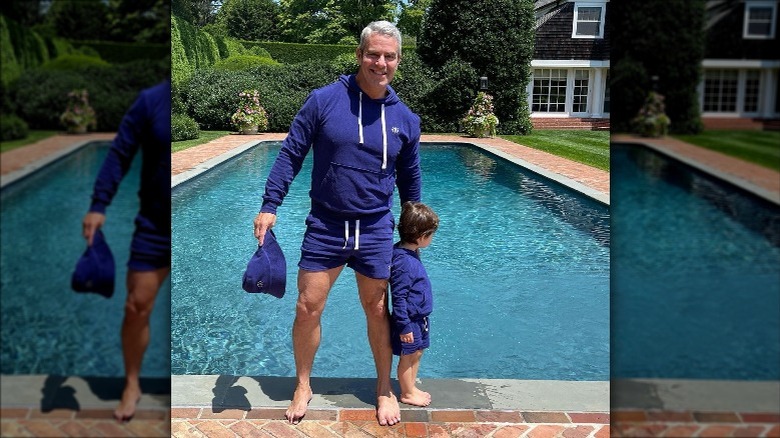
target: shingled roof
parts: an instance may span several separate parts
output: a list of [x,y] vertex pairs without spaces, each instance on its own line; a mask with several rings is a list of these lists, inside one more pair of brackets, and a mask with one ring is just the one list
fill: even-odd
[[571,2],[561,3],[554,0],[542,0],[535,3],[537,10],[553,5],[551,9],[537,18],[534,54],[533,58],[537,60],[608,60],[610,51],[609,42],[610,33],[609,28],[609,3],[606,3],[604,38],[599,39],[577,38],[572,38],[572,31],[575,3]]

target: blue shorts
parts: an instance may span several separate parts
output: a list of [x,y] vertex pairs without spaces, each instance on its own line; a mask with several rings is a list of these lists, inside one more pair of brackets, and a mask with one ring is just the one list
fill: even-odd
[[391,342],[393,354],[398,356],[411,354],[417,351],[425,349],[430,346],[429,337],[429,317],[424,317],[424,318],[411,321],[411,325],[414,341],[415,342],[410,343],[400,342],[400,334],[391,321]]
[[394,220],[391,212],[376,215],[347,220],[330,218],[310,213],[306,220],[307,227],[301,248],[301,258],[298,265],[303,270],[318,272],[346,265],[363,275],[376,279],[389,279],[394,239]]
[[135,230],[132,239],[130,251],[130,258],[127,264],[128,268],[135,271],[151,271],[171,266],[171,242],[170,225],[158,224],[155,221],[138,214],[135,220]]

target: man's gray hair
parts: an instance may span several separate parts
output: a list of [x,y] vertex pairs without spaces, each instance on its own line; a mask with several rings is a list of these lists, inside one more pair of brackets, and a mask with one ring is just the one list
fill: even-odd
[[373,34],[378,34],[388,36],[394,38],[398,44],[398,55],[400,58],[401,52],[402,40],[401,33],[394,24],[387,21],[375,21],[370,23],[362,30],[360,38],[359,49],[363,52],[368,43],[368,38]]

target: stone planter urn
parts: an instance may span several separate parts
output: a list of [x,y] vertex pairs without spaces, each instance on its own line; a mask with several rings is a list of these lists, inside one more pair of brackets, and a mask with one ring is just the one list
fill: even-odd
[[72,125],[74,126],[69,126],[67,129],[67,133],[72,134],[83,134],[87,133],[87,125]]
[[240,133],[244,135],[249,135],[258,134],[258,126],[256,125],[251,126],[247,125],[242,125],[240,128]]

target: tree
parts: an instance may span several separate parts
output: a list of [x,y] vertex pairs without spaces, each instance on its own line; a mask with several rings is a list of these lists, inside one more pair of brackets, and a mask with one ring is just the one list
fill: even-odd
[[238,39],[253,41],[271,41],[277,39],[278,31],[276,26],[277,18],[280,12],[279,6],[272,0],[225,0],[218,12],[216,18],[216,25],[225,29],[228,36]]
[[426,10],[430,5],[432,0],[412,0],[408,4],[401,5],[401,12],[398,19],[397,26],[405,36],[411,37],[416,39],[419,38],[423,19]]
[[109,8],[107,16],[110,27],[110,40],[117,41],[155,43],[168,43],[170,39],[170,0],[109,0]]
[[107,22],[108,9],[102,0],[53,0],[45,16],[45,23],[52,28],[57,36],[68,39],[81,40],[98,40],[103,39],[108,35]]
[[638,112],[648,93],[654,89],[665,97],[666,113],[671,120],[670,131],[674,133],[695,133],[701,130],[701,124],[697,92],[704,49],[704,0],[667,0],[663,2],[651,2],[636,0],[610,2],[612,26],[620,26],[612,33],[621,37],[611,39],[612,78],[610,82],[612,99],[611,124],[613,129],[619,131],[630,131],[630,121]]
[[172,14],[197,27],[202,27],[215,22],[216,15],[222,4],[222,0],[172,0]]
[[361,30],[369,23],[377,20],[384,20],[393,21],[398,4],[396,0],[280,0],[281,11],[280,20],[281,36],[283,40],[291,42],[331,44],[353,44],[357,43]]
[[499,132],[512,134],[529,133],[532,128],[528,106],[526,89],[530,74],[530,66],[533,54],[534,36],[534,1],[528,0],[432,0],[423,20],[417,51],[424,62],[435,69],[441,69],[451,58],[459,58],[469,64],[481,75],[489,78],[489,93],[494,96],[495,110],[500,121]]

